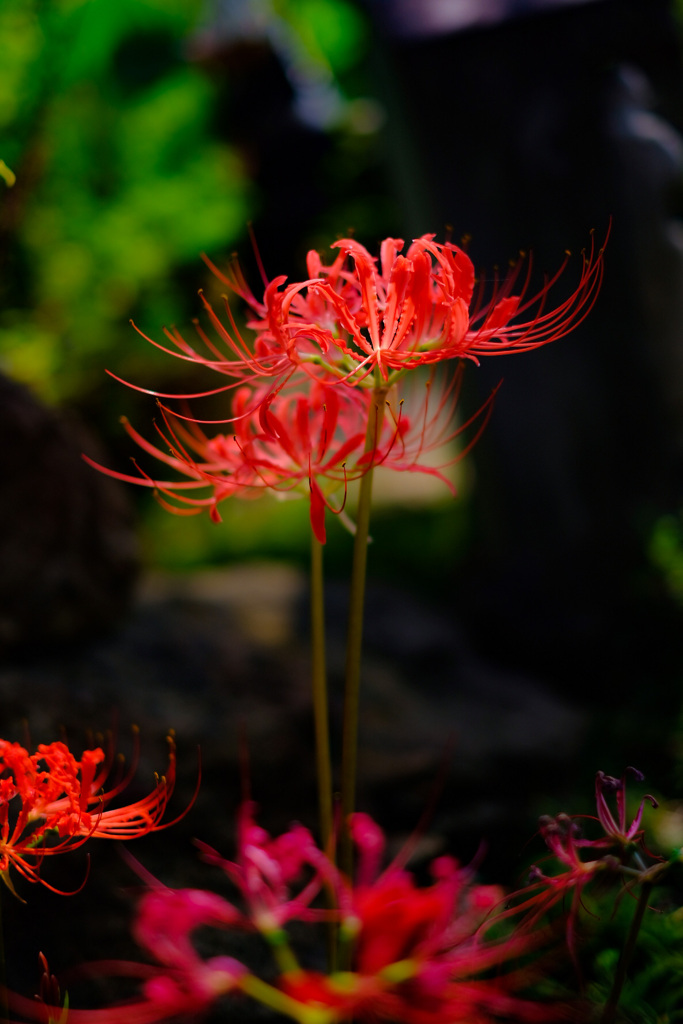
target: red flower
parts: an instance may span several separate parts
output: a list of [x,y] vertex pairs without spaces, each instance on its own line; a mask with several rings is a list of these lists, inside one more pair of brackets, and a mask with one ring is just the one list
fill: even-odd
[[[455,488],[442,470],[463,458],[480,436],[490,413],[493,395],[465,424],[452,426],[463,374],[457,371],[445,387],[431,377],[424,387],[411,380],[402,398],[400,383],[381,393],[321,382],[308,377],[292,379],[271,393],[243,385],[235,393],[232,406],[234,433],[207,436],[199,422],[161,406],[165,429],[157,428],[166,450],[150,443],[125,421],[125,429],[142,449],[186,478],[178,480],[161,480],[141,469],[139,477],[114,471],[84,458],[94,467],[118,479],[152,487],[164,508],[178,515],[194,515],[208,509],[214,522],[220,522],[219,504],[230,497],[253,498],[268,490],[283,498],[302,493],[309,497],[311,526],[320,543],[326,542],[325,512],[341,513],[345,506],[348,482],[358,479],[375,466],[382,465],[395,471],[417,472],[438,477],[455,493]],[[431,465],[425,459],[430,452],[445,446],[472,427],[475,432],[462,450],[446,457],[445,464]],[[374,442],[368,446],[366,439],[371,421],[382,422]]]
[[[408,1024],[477,1024],[494,1020],[499,1015],[511,1020],[548,1021],[557,1018],[549,1006],[537,1006],[518,998],[514,992],[528,979],[508,966],[533,947],[532,939],[513,935],[499,940],[486,939],[486,925],[494,920],[494,912],[504,897],[499,887],[472,885],[472,871],[461,868],[452,857],[438,857],[432,864],[433,885],[418,889],[412,876],[396,862],[379,874],[385,841],[380,830],[366,814],[354,814],[351,827],[358,852],[357,882],[348,895],[349,910],[343,912],[341,935],[352,943],[352,972],[339,976],[315,981],[319,991],[314,998],[339,1009],[342,1020],[346,1013],[361,1021],[390,1020]],[[287,991],[301,1001],[314,976],[286,979]],[[496,976],[482,981],[477,975],[496,967]]]
[[[526,925],[533,926],[546,913],[566,896],[571,897],[567,921],[567,940],[570,951],[574,952],[576,924],[584,890],[593,880],[611,877],[618,880],[622,888],[631,884],[649,870],[642,853],[652,857],[645,848],[640,827],[646,800],[655,808],[658,802],[649,794],[642,798],[634,819],[628,825],[626,817],[625,774],[619,779],[598,772],[596,778],[597,817],[561,814],[555,817],[543,816],[540,820],[540,833],[560,870],[553,874],[545,874],[536,865],[532,868],[530,885],[519,891],[511,914],[526,913]],[[604,833],[594,839],[585,837],[578,822],[581,817],[600,823]],[[616,794],[617,815],[613,814],[607,799]],[[627,771],[642,782],[643,774],[630,767]]]
[[313,369],[319,366],[354,384],[362,383],[376,368],[381,382],[390,380],[390,373],[453,358],[470,358],[531,350],[565,336],[585,318],[595,302],[603,275],[603,249],[596,251],[592,240],[590,253],[583,256],[579,282],[570,296],[548,309],[549,294],[566,267],[568,256],[554,276],[535,294],[527,296],[530,275],[515,294],[522,263],[516,265],[505,279],[494,283],[493,294],[485,299],[482,287],[476,290],[474,267],[466,252],[451,243],[435,243],[431,234],[414,240],[403,256],[403,239],[386,238],[381,244],[380,263],[357,241],[347,238],[332,244],[341,253],[330,266],[324,266],[316,252],[308,255],[309,279],[274,291],[275,280],[268,287],[264,307],[242,292],[261,318],[251,323],[265,346],[276,347],[293,363]]
[[[204,352],[189,344],[175,329],[166,330],[172,349],[148,339],[164,351],[232,378],[229,383],[197,394],[168,395],[137,387],[160,398],[190,399],[234,390],[229,416],[207,421],[162,406],[161,449],[125,423],[127,431],[142,448],[186,479],[162,480],[142,469],[137,477],[90,464],[116,478],[154,488],[161,505],[178,514],[191,515],[208,509],[214,521],[220,521],[219,503],[230,496],[252,497],[267,489],[280,494],[301,490],[309,496],[311,526],[318,541],[325,542],[325,510],[339,513],[344,509],[347,484],[381,463],[395,470],[430,473],[450,484],[439,466],[425,465],[424,455],[460,432],[451,428],[443,410],[453,411],[461,376],[433,402],[426,398],[417,416],[404,410],[396,393],[405,371],[444,361],[529,350],[562,337],[585,318],[596,299],[603,273],[603,249],[584,255],[579,282],[569,297],[548,310],[549,294],[568,262],[533,296],[526,298],[530,274],[515,295],[519,265],[485,297],[475,286],[474,268],[466,252],[451,243],[436,243],[433,235],[424,235],[409,246],[404,256],[402,239],[386,238],[381,245],[380,266],[362,245],[349,238],[333,244],[341,251],[328,267],[315,252],[308,252],[308,279],[288,285],[284,276],[266,281],[263,301],[256,300],[235,263],[226,276],[207,260],[212,270],[249,305],[256,317],[247,324],[256,333],[253,346],[242,339],[225,300],[230,324],[226,328],[202,295],[204,304],[219,339],[218,344],[197,324]],[[233,433],[208,437],[204,430],[205,423],[234,423]],[[476,441],[491,408],[488,401],[466,426],[483,414]]]
[[91,837],[131,839],[166,826],[160,824],[175,782],[175,747],[171,738],[167,776],[157,778],[156,785],[148,795],[132,804],[118,808],[109,808],[108,804],[122,791],[130,780],[134,768],[122,779],[105,789],[113,761],[111,745],[107,754],[100,748],[87,749],[78,761],[63,742],[39,745],[36,752],[31,754],[19,744],[0,739],[0,876],[11,889],[12,884],[9,872],[12,867],[29,880],[51,887],[40,878],[39,870],[42,858],[79,846]]
[[[539,943],[537,938],[514,936],[495,940],[486,938],[487,925],[504,894],[497,887],[472,885],[472,873],[447,856],[432,862],[433,885],[418,889],[412,876],[396,862],[380,874],[385,841],[381,831],[366,814],[354,814],[351,828],[358,852],[356,885],[338,878],[342,943],[351,947],[351,969],[326,976],[308,971],[291,972],[281,977],[282,989],[299,1003],[331,1013],[331,1020],[394,1021],[403,1024],[489,1024],[500,1016],[507,1020],[544,1022],[564,1018],[563,1008],[534,1004],[518,997],[517,990],[529,981],[529,976],[515,967],[515,961]],[[495,968],[495,976],[484,979],[479,976]]]
[[[96,468],[121,480],[153,487],[162,506],[177,514],[194,515],[207,508],[215,522],[220,522],[219,503],[229,497],[253,498],[268,490],[284,497],[300,490],[309,496],[311,525],[320,542],[325,542],[324,516],[326,507],[340,513],[344,506],[347,481],[361,476],[371,467],[371,460],[361,461],[368,419],[373,407],[371,394],[326,386],[307,378],[302,382],[292,383],[260,398],[246,385],[235,393],[233,408],[235,427],[233,435],[206,436],[198,422],[163,409],[166,432],[157,428],[170,454],[151,444],[126,423],[127,432],[146,451],[189,479],[179,481],[157,480],[143,472],[139,477],[112,471],[87,459]],[[341,487],[343,493],[337,508],[333,507],[328,493]]]
[[[203,890],[169,890],[140,867],[136,868],[149,885],[138,906],[133,934],[153,963],[105,962],[89,965],[92,972],[141,980],[142,992],[128,1002],[99,1011],[73,1010],[68,1015],[73,1024],[147,1024],[195,1016],[209,1010],[224,996],[248,995],[302,1024],[338,1024],[351,1018],[360,1022],[393,1021],[397,1024],[491,1024],[498,1019],[539,1024],[568,1019],[563,1006],[529,1002],[518,994],[532,979],[528,967],[519,968],[519,961],[539,946],[545,936],[511,933],[490,938],[489,925],[504,916],[496,912],[503,894],[497,887],[474,885],[471,870],[461,868],[451,857],[440,857],[432,863],[432,884],[420,889],[398,860],[381,872],[385,837],[368,815],[354,814],[351,826],[358,853],[356,881],[353,885],[315,844],[309,831],[298,824],[274,839],[255,823],[251,801],[239,811],[236,860],[228,862],[211,849],[201,846],[205,860],[222,868],[236,885],[245,903],[240,911],[221,896]],[[254,929],[266,936],[279,966],[275,988],[249,972],[245,966],[226,955],[203,959],[193,943],[194,932],[201,926],[224,931]],[[295,919],[301,922],[336,921],[340,923],[341,956],[349,955],[349,969],[326,975],[300,968],[292,952],[284,926]],[[34,1020],[43,1020],[52,1007],[36,1004],[10,993],[10,1006]],[[318,909],[311,905],[324,886],[336,896],[336,910]]]
[[605,840],[589,840],[582,837],[579,825],[565,813],[555,817],[543,816],[540,821],[540,831],[551,854],[561,866],[556,874],[546,874],[535,864],[530,871],[531,884],[515,893],[515,904],[508,913],[512,915],[524,914],[524,926],[531,928],[558,903],[569,897],[570,901],[566,927],[567,945],[574,956],[576,926],[585,887],[606,872],[613,874],[618,867],[618,861],[606,851]]
[[189,399],[213,395],[236,388],[245,381],[271,379],[273,391],[295,371],[327,381],[330,376],[353,385],[371,386],[391,382],[395,372],[459,357],[477,361],[479,357],[531,350],[565,336],[588,315],[597,297],[603,274],[603,248],[596,250],[593,237],[589,254],[583,254],[579,281],[571,294],[549,309],[549,295],[568,265],[568,255],[557,272],[530,296],[531,260],[519,288],[523,257],[501,281],[495,275],[491,295],[475,282],[474,266],[464,250],[450,242],[436,243],[431,233],[414,240],[403,256],[404,240],[389,237],[381,243],[379,265],[366,248],[351,238],[332,243],[340,252],[330,266],[324,264],[315,250],[307,254],[308,279],[287,284],[284,275],[268,281],[261,267],[265,290],[262,301],[255,297],[235,260],[225,274],[204,256],[213,273],[248,305],[255,317],[246,324],[256,334],[252,343],[242,337],[225,296],[226,326],[200,291],[200,297],[216,336],[215,340],[195,321],[199,345],[190,344],[176,328],[163,328],[170,347],[136,330],[154,346],[179,359],[205,367],[231,379],[230,383],[193,394],[167,394],[121,381],[134,389],[163,398]]

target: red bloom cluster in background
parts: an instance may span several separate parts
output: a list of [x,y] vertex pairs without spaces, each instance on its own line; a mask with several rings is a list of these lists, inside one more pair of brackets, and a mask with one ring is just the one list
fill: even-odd
[[[176,329],[164,329],[170,346],[146,339],[164,351],[229,378],[229,383],[197,394],[168,395],[139,388],[157,396],[163,423],[157,426],[162,446],[151,443],[126,422],[127,433],[148,453],[181,476],[167,481],[141,468],[136,476],[97,467],[115,477],[154,488],[162,505],[177,514],[192,515],[207,509],[219,521],[218,504],[230,496],[255,497],[267,489],[280,495],[303,491],[309,495],[312,528],[319,541],[325,542],[325,509],[338,513],[344,508],[347,484],[377,466],[444,476],[424,458],[477,420],[467,451],[485,425],[490,402],[456,431],[450,426],[459,384],[459,371],[449,384],[405,389],[406,372],[456,359],[477,362],[481,356],[527,351],[563,337],[584,319],[594,304],[603,276],[602,248],[583,255],[579,282],[570,295],[549,309],[550,295],[567,263],[535,293],[528,296],[531,264],[519,285],[523,259],[486,296],[484,286],[475,282],[474,266],[464,249],[426,234],[405,247],[402,239],[387,238],[381,243],[379,263],[360,243],[346,238],[333,244],[339,253],[329,266],[314,251],[307,254],[308,279],[288,284],[283,276],[266,281],[262,301],[254,296],[236,263],[224,274],[207,259],[210,269],[247,304],[253,314],[247,325],[255,336],[251,342],[242,337],[226,300],[227,327],[201,295],[216,338],[196,324],[199,346],[190,344]],[[223,393],[233,394],[226,416],[206,422],[188,413],[186,401]],[[209,423],[230,424],[229,431],[209,437],[203,428]],[[171,409],[161,400],[182,399],[183,409]]]
[[135,768],[136,758],[125,776],[113,781],[107,790],[114,759],[111,741],[106,752],[100,747],[86,749],[78,760],[63,741],[41,744],[33,754],[17,743],[0,740],[0,877],[12,889],[11,868],[32,882],[40,882],[52,889],[39,875],[42,858],[80,846],[92,837],[123,839],[133,839],[165,826],[160,823],[175,784],[175,744],[169,737],[169,761],[166,776],[157,777],[155,786],[146,797],[123,807],[113,808],[108,805],[128,786]]
[[[553,817],[545,815],[540,818],[540,832],[555,863],[555,873],[544,873],[536,864],[532,867],[530,885],[517,893],[510,914],[525,913],[527,926],[532,927],[557,904],[568,898],[569,910],[566,927],[567,941],[570,951],[574,954],[576,938],[576,925],[586,887],[598,879],[633,885],[646,881],[651,882],[670,866],[660,857],[652,854],[645,848],[641,826],[645,803],[657,808],[657,800],[649,793],[643,797],[631,822],[627,822],[626,795],[626,772],[639,782],[645,777],[636,768],[628,768],[620,779],[597,772],[595,788],[597,817],[588,816],[588,820],[598,822],[603,832],[595,838],[585,836],[579,822],[583,816],[571,816],[563,813]],[[610,806],[610,798],[615,798],[616,817]]]

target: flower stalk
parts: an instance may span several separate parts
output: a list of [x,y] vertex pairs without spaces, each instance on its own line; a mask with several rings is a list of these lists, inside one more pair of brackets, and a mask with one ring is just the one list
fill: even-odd
[[632,959],[645,912],[647,908],[653,885],[652,882],[644,882],[641,887],[640,896],[631,923],[626,941],[621,951],[614,977],[612,988],[601,1018],[601,1024],[613,1024],[630,963]]
[[[352,845],[347,823],[355,809],[357,769],[359,705],[361,664],[368,542],[372,500],[373,468],[372,464],[360,482],[351,576],[347,636],[342,747],[341,804],[342,813],[341,866],[350,878],[352,872]],[[368,421],[365,449],[366,455],[374,452],[382,430],[387,389],[379,386],[373,393],[373,405]]]
[[330,1024],[335,1015],[329,1010],[305,1005],[289,996],[285,993],[252,974],[246,974],[239,982],[239,988],[248,996],[279,1013],[287,1016],[301,1024]]
[[314,716],[320,835],[322,848],[331,855],[333,847],[333,825],[332,780],[325,642],[323,546],[311,530],[311,574],[310,578],[312,695]]

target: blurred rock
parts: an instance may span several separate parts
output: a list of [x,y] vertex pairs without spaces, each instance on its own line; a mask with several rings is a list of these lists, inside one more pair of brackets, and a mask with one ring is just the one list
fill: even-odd
[[[203,781],[194,817],[196,834],[232,835],[231,811],[239,800],[246,752],[253,795],[263,806],[272,827],[284,827],[295,817],[315,826],[316,804],[309,680],[306,577],[300,571],[285,565],[257,564],[183,575],[155,574],[144,579],[133,608],[117,630],[83,644],[63,657],[40,658],[0,668],[0,690],[3,696],[2,735],[15,738],[27,718],[35,742],[51,738],[62,725],[77,745],[90,729],[117,726],[125,747],[128,725],[136,723],[145,738],[141,771],[148,778],[158,767],[158,748],[167,728],[175,729],[182,757],[180,790],[189,800],[197,771],[193,750],[201,745]],[[417,822],[443,763],[447,761],[448,788],[470,806],[497,796],[499,823],[524,812],[530,793],[527,771],[532,764],[538,778],[568,770],[586,731],[582,711],[532,677],[497,669],[473,653],[453,625],[452,610],[434,611],[406,592],[371,586],[368,592],[361,712],[360,798],[365,809],[378,814],[389,829],[408,830]],[[328,659],[333,744],[338,745],[342,722],[346,588],[332,585],[327,593]],[[481,817],[469,806],[465,814],[477,823]]]

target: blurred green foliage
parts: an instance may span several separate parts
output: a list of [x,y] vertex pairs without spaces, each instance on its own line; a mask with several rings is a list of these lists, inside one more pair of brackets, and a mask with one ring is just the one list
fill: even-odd
[[[674,909],[680,898],[680,878],[678,886],[671,891],[656,891],[652,906],[646,912],[621,998],[618,1020],[630,1024],[672,1024],[683,1019],[683,918],[680,909]],[[597,900],[587,899],[585,909],[594,916],[593,935],[583,951],[587,967],[584,981],[586,994],[597,1006],[604,1005],[611,989],[621,949],[634,913],[636,894],[625,892],[615,903],[614,893]]]
[[650,541],[649,552],[651,561],[661,572],[666,586],[670,594],[678,601],[683,603],[683,516],[668,515],[657,519]]
[[0,38],[6,56],[0,89],[0,125],[4,158],[17,175],[15,187],[2,198],[2,312],[0,316],[0,356],[3,368],[51,401],[76,401],[102,386],[103,367],[119,367],[121,350],[134,343],[128,322],[132,315],[148,327],[186,317],[189,299],[176,285],[202,249],[231,244],[253,212],[254,194],[237,150],[212,136],[212,84],[183,57],[184,39],[196,24],[198,5],[190,0],[100,0],[40,2],[5,0],[0,8]]
[[[127,325],[131,316],[150,334],[164,323],[187,323],[197,311],[196,290],[206,277],[197,257],[202,250],[228,254],[245,235],[246,223],[257,214],[261,200],[240,145],[230,140],[230,126],[218,125],[219,78],[188,58],[192,38],[209,8],[192,0],[1,0],[0,156],[18,177],[11,193],[1,181],[0,230],[0,366],[51,401],[76,401],[101,388],[103,366],[122,371],[122,354],[141,347]],[[300,59],[328,78],[358,62],[365,25],[358,11],[345,0],[275,3],[270,14],[287,25]],[[136,355],[135,366],[143,369],[148,355]]]
[[[198,287],[218,298],[220,290],[198,258],[206,250],[220,262],[236,248],[250,259],[246,225],[269,209],[244,125],[267,138],[270,127],[260,122],[263,110],[238,78],[246,58],[225,57],[226,40],[213,33],[221,5],[193,0],[0,0],[0,159],[8,170],[0,175],[0,370],[29,385],[44,401],[73,408],[108,447],[107,463],[125,471],[131,446],[118,421],[123,413],[150,437],[155,401],[109,379],[105,368],[143,387],[164,391],[202,390],[213,385],[194,368],[159,353],[132,331],[130,320],[158,340],[163,324],[176,324],[190,336],[199,310]],[[363,97],[362,60],[369,38],[366,18],[350,0],[269,0],[232,5],[240,14],[270,19],[255,47],[265,51],[274,38],[285,40],[279,58],[285,91],[300,81],[332,97],[331,115],[310,133],[323,140],[316,172],[326,201],[303,236],[283,239],[297,262],[310,245],[324,246],[349,228],[386,233],[381,222],[386,206],[371,179],[378,160],[379,107]],[[156,563],[185,567],[256,551],[294,555],[307,549],[308,536],[306,503],[251,502],[228,509],[222,530],[205,520],[177,520],[158,508],[147,491],[130,488],[142,512],[147,553]],[[199,53],[209,36],[209,60]],[[271,277],[284,268],[268,266]]]
[[310,59],[320,65],[327,65],[332,73],[337,76],[357,66],[359,56],[367,42],[367,26],[358,9],[345,0],[275,0],[274,10],[290,25]]

